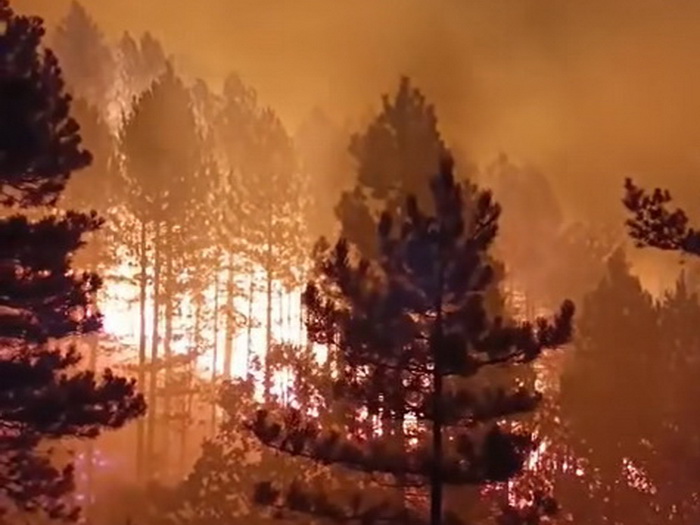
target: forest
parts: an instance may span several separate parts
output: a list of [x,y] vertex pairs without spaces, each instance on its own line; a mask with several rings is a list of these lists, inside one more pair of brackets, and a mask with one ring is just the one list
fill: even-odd
[[[8,0],[0,0],[0,421],[0,524],[173,525],[355,524],[454,525],[671,525],[700,523],[700,428],[696,428],[700,342],[695,323],[700,319],[700,231],[661,180],[657,188],[620,173],[615,197],[622,220],[570,218],[548,173],[504,153],[479,160],[442,132],[440,108],[410,75],[399,75],[362,118],[342,124],[317,107],[294,130],[234,66],[220,86],[184,73],[179,62],[151,32],[108,38],[86,7],[75,1],[54,27]],[[656,291],[635,271],[634,259],[647,252],[672,259],[672,286]]]

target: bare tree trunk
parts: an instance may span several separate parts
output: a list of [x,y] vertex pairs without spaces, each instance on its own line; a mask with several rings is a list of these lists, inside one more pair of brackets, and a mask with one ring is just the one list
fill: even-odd
[[254,313],[253,309],[255,289],[255,272],[251,269],[250,273],[249,294],[248,298],[247,327],[247,348],[246,371],[246,375],[250,371],[251,365],[251,361],[253,357],[252,330],[255,321],[253,317]]
[[153,322],[151,338],[151,354],[150,358],[151,366],[149,382],[148,403],[148,433],[147,444],[148,472],[152,478],[155,474],[155,466],[159,463],[154,457],[157,431],[156,427],[157,423],[158,375],[159,368],[158,357],[159,335],[160,295],[161,267],[160,224],[155,223],[154,248],[154,267],[153,290],[153,303],[152,307],[153,317]]
[[[143,220],[140,226],[140,240],[139,244],[140,256],[139,299],[139,332],[138,377],[138,388],[143,392],[146,385],[146,313],[148,280],[147,269],[148,264],[147,249],[147,225]],[[138,418],[137,425],[136,475],[139,483],[143,480],[145,469],[145,443],[146,431],[144,418]]]
[[179,472],[183,478],[186,474],[186,465],[189,427],[195,422],[192,421],[193,379],[196,369],[194,365],[195,361],[192,355],[192,359],[189,362],[185,373],[184,390],[183,416],[181,421],[180,438]]
[[442,439],[443,429],[443,408],[442,404],[443,394],[443,363],[440,350],[443,343],[443,305],[444,271],[441,264],[438,273],[438,289],[435,312],[436,312],[435,326],[431,343],[434,357],[434,362],[432,382],[432,398],[433,410],[432,433],[432,455],[433,461],[430,478],[430,525],[442,525],[443,487],[442,467],[443,459],[443,443]]
[[183,478],[186,474],[186,465],[188,442],[188,430],[191,424],[196,423],[192,418],[192,412],[195,394],[193,388],[197,385],[193,383],[197,369],[198,357],[203,345],[203,339],[201,335],[204,304],[204,300],[203,293],[199,290],[196,297],[195,308],[194,327],[193,348],[189,349],[192,354],[188,363],[189,371],[186,378],[185,393],[185,411],[180,432],[180,473]]
[[272,373],[272,364],[269,358],[273,340],[272,330],[273,304],[272,275],[269,266],[266,270],[266,340],[264,371],[264,396],[265,402],[271,401]]
[[286,332],[291,341],[293,332],[294,332],[293,327],[293,321],[294,323],[293,317],[292,298],[293,292],[288,290],[286,297],[286,304],[287,312],[286,319],[287,327]]
[[278,317],[279,342],[286,342],[288,332],[286,332],[284,325],[285,318],[284,311],[284,291],[282,287],[278,291],[278,302],[279,306]]
[[223,372],[225,379],[230,379],[232,372],[233,347],[235,332],[235,310],[234,306],[235,286],[234,257],[232,253],[228,254],[228,273],[227,282],[226,305],[226,334],[225,339]]
[[163,395],[163,438],[161,448],[162,455],[159,461],[161,467],[161,474],[167,479],[170,473],[171,462],[170,457],[170,446],[172,430],[172,390],[173,356],[172,346],[173,336],[174,306],[175,299],[174,295],[174,255],[170,228],[166,225],[164,248],[164,284],[163,288],[164,312],[164,326],[163,349],[164,356],[163,365],[164,384]]
[[[88,518],[92,512],[95,501],[95,440],[87,440],[86,453],[86,458],[87,464],[86,475],[88,487],[88,500],[86,506]],[[99,346],[99,334],[89,334],[86,338],[86,343],[88,347],[88,367],[90,371],[95,372],[97,368],[97,362]]]
[[216,432],[217,422],[216,418],[217,412],[217,377],[219,334],[219,268],[218,266],[219,260],[217,257],[217,265],[214,278],[214,296],[213,329],[213,340],[212,358],[211,379],[212,393],[211,416],[211,433],[213,436]]

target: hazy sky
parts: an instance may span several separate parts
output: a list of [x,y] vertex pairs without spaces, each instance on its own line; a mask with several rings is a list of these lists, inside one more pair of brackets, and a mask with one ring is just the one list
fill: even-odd
[[[668,185],[688,195],[691,188],[700,197],[700,4],[697,0],[323,0],[83,0],[86,7],[111,38],[126,30],[136,34],[150,29],[188,72],[218,83],[229,70],[237,70],[258,89],[262,99],[276,108],[292,127],[316,103],[340,118],[359,116],[378,104],[380,93],[395,88],[399,73],[411,74],[437,106],[445,132],[469,148],[478,163],[488,160],[501,150],[541,166],[554,182],[568,209],[610,216],[618,205],[624,175],[637,173],[644,182]],[[45,16],[50,26],[66,10],[68,0],[16,0],[14,4]]]

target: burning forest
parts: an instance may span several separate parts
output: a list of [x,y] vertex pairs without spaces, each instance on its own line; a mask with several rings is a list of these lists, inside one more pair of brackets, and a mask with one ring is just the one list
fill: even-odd
[[[216,34],[218,0],[208,0],[210,39],[183,53],[184,29],[174,34],[161,2],[145,0],[142,27],[109,6],[0,0],[0,422],[0,525],[75,523],[90,525],[249,525],[307,523],[434,525],[583,525],[696,524],[700,516],[696,395],[700,345],[694,324],[700,319],[700,238],[682,195],[692,187],[681,153],[688,140],[652,140],[629,124],[634,104],[649,99],[636,80],[644,68],[616,76],[603,66],[595,46],[614,41],[592,13],[548,2],[514,4],[502,13],[472,3],[406,7],[403,27],[391,26],[392,6],[315,7],[324,29],[311,29],[307,7],[240,8],[239,48],[224,68],[210,66],[227,36]],[[632,42],[645,34],[664,43],[650,63],[683,47],[694,7],[684,17],[662,16],[644,1],[637,18],[619,26]],[[593,63],[608,72],[608,86],[625,85],[630,101],[611,108],[593,82],[572,88],[571,78],[589,82]],[[658,125],[698,138],[681,114],[668,111]],[[367,41],[351,46],[346,27],[368,16]],[[497,26],[521,36],[525,54],[507,52]],[[204,19],[184,6],[171,20],[186,20],[196,40]],[[435,72],[433,54],[454,66],[451,88]],[[342,43],[348,63],[321,61]],[[552,85],[528,75],[538,71],[562,74]],[[289,28],[299,28],[327,39],[312,44]],[[454,22],[459,15],[474,25],[468,39]],[[541,47],[542,39],[563,45],[557,57]],[[377,60],[364,51],[374,41],[384,44]],[[266,45],[250,27],[271,32]],[[608,169],[605,184],[587,176]],[[669,58],[666,81],[677,78]],[[661,94],[663,79],[647,88]],[[622,16],[608,5],[609,21]],[[596,147],[605,161],[588,158]],[[608,129],[604,144],[595,129]],[[148,26],[156,13],[164,24]]]

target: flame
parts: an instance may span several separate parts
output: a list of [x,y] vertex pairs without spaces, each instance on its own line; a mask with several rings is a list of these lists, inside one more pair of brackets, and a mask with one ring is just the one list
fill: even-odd
[[[136,361],[140,327],[139,289],[135,282],[134,270],[127,264],[121,264],[107,274],[115,277],[107,279],[99,301],[100,309],[104,316],[104,332],[132,351],[125,356],[127,363]],[[246,315],[251,310],[250,326],[238,327],[233,336],[232,376],[243,377],[249,370],[249,362],[252,357],[264,359],[267,348],[266,326],[267,310],[267,295],[265,291],[265,274],[261,269],[250,275],[243,275],[236,279],[238,287],[246,292],[234,298],[234,309]],[[271,329],[273,342],[303,345],[306,341],[306,333],[301,317],[300,288],[288,290],[277,280],[272,285],[271,317],[272,325]],[[197,363],[200,374],[211,373],[212,363],[218,372],[223,370],[226,333],[224,329],[223,315],[220,314],[218,334],[210,323],[202,325],[199,336],[213,348],[203,348]],[[174,354],[186,355],[196,345],[193,327],[195,309],[193,297],[185,295],[180,301],[174,329],[179,335],[172,344]],[[147,297],[145,316],[146,345],[151,348],[153,321],[152,294]],[[209,310],[214,308],[216,291],[213,284],[204,292],[205,302]],[[223,292],[219,290],[219,307],[223,307],[224,299]],[[214,344],[218,350],[215,364],[213,352]],[[278,377],[276,382],[287,382],[288,378]],[[224,282],[225,276],[222,270],[219,281]],[[248,356],[249,346],[252,355]]]

